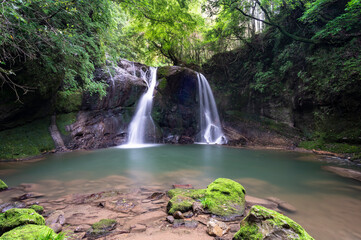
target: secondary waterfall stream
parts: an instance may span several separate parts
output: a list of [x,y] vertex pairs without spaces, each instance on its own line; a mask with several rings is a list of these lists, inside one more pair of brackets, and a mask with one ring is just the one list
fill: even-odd
[[218,112],[213,94],[210,86],[205,76],[200,73],[197,73],[198,83],[199,96],[200,110],[199,108],[200,114],[200,120],[199,124],[200,128],[200,133],[198,139],[199,143],[216,144],[223,144],[227,141],[225,136],[222,131],[222,128]]
[[147,72],[142,72],[142,76],[141,76],[148,86],[148,89],[141,97],[137,106],[136,112],[129,126],[129,132],[127,141],[126,145],[129,147],[142,147],[146,142],[145,138],[147,134],[154,136],[155,130],[155,126],[151,114],[153,102],[153,95],[156,84],[157,72],[157,68],[151,66]]

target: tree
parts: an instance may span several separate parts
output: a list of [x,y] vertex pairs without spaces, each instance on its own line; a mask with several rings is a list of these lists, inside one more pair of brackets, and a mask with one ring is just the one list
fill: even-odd
[[[296,41],[314,44],[330,42],[326,35],[333,34],[333,40],[343,41],[351,37],[360,36],[360,21],[361,17],[360,4],[360,0],[350,0],[347,4],[340,8],[336,6],[337,2],[329,0],[319,0],[307,2],[291,0],[281,1],[257,0],[248,1],[230,0],[210,0],[207,6],[208,10],[213,13],[219,11],[224,11],[231,14],[240,13],[245,17],[259,21],[265,24],[276,28],[284,35]],[[292,29],[288,29],[283,25],[278,16],[283,12],[287,12],[288,10],[295,11],[297,8],[303,13],[300,18],[299,22],[310,36],[303,36],[293,33]],[[256,17],[251,11],[254,7],[255,3],[262,11],[265,17],[264,19]],[[328,7],[332,7],[332,11],[328,11]],[[328,14],[320,14],[322,11]],[[312,32],[312,28],[317,30]],[[321,16],[327,15],[326,18]]]

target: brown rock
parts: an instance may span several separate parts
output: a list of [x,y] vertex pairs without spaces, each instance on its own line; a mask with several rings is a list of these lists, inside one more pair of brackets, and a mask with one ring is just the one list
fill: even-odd
[[194,187],[190,184],[173,184],[172,187],[174,188],[189,189],[193,189]]
[[361,172],[355,170],[338,167],[332,166],[323,166],[322,169],[332,172],[338,175],[343,177],[350,178],[360,181],[361,181]]
[[91,226],[89,225],[82,224],[84,225],[80,225],[76,227],[74,231],[75,233],[80,232],[85,232],[90,229]]
[[199,202],[193,202],[192,206],[192,210],[195,215],[197,215],[203,212],[203,208],[201,203]]
[[[277,207],[281,210],[287,211],[290,212],[296,212],[297,210],[294,206],[278,198],[274,197],[268,197],[267,200],[271,201],[277,204]],[[265,207],[267,207],[266,205]]]
[[246,194],[245,198],[247,205],[250,207],[254,205],[260,205],[270,209],[276,209],[278,205],[277,203],[271,200],[268,200],[255,197],[247,195]]
[[145,225],[139,224],[135,224],[137,225],[132,226],[131,231],[131,233],[138,233],[146,231],[146,227],[147,228]]
[[58,223],[52,223],[49,227],[54,230],[55,233],[58,233],[62,231],[62,225]]
[[170,223],[173,224],[175,219],[174,218],[173,216],[167,216],[166,220]]
[[223,222],[218,221],[212,218],[208,221],[207,226],[207,233],[212,236],[221,237],[225,234],[230,230],[230,227],[228,225]]
[[46,225],[51,226],[52,224],[59,223],[60,225],[64,225],[64,224],[66,220],[64,212],[60,210],[55,210],[57,211],[52,212],[46,220]]
[[174,211],[173,217],[176,219],[184,219],[184,217],[182,213],[183,212],[177,211],[175,213]]

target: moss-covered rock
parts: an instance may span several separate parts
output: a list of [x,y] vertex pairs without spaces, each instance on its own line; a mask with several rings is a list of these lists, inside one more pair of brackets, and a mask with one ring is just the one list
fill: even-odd
[[93,224],[90,229],[86,234],[86,237],[91,238],[95,238],[109,234],[110,231],[114,230],[117,224],[116,220],[110,219],[103,219]]
[[173,214],[175,211],[179,211],[184,212],[189,210],[192,206],[193,202],[197,201],[201,201],[203,206],[208,209],[212,213],[221,216],[228,217],[235,216],[239,216],[244,213],[245,205],[245,190],[242,185],[232,180],[224,178],[217,179],[208,186],[207,189],[174,189],[170,190],[167,194],[171,199],[168,204],[167,208],[169,214]]
[[55,239],[59,240],[62,239],[62,235],[58,235],[50,228],[44,225],[41,225],[30,224],[22,226],[21,226],[11,230],[7,232],[0,237],[0,240],[25,240],[46,239],[51,239],[55,240]]
[[313,240],[313,238],[298,224],[291,219],[277,212],[258,205],[254,205],[251,209],[249,213],[241,222],[240,226],[240,230],[234,235],[233,240],[252,240],[273,239],[282,239]]
[[177,211],[184,212],[188,211],[192,208],[192,204],[196,201],[195,200],[189,197],[181,195],[178,195],[174,197],[168,202],[167,209],[169,214],[172,214],[176,212]]
[[230,179],[222,178],[218,178],[207,187],[205,198],[206,198],[206,206],[210,212],[217,215],[224,216],[241,215],[244,213],[245,205],[245,191],[244,187],[240,184]]
[[0,213],[0,234],[8,231],[19,226],[28,224],[43,225],[45,224],[45,221],[43,217],[37,213],[32,209],[24,209],[14,208],[9,210],[8,210],[4,213]]
[[36,211],[37,213],[42,214],[44,212],[44,208],[42,206],[38,205],[33,205],[29,207],[31,208],[29,209],[32,209]]
[[2,191],[8,189],[8,188],[7,184],[0,179],[0,191]]

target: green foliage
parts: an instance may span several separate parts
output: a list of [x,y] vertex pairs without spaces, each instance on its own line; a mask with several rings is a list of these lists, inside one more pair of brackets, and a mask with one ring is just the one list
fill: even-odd
[[56,104],[55,106],[58,113],[67,113],[79,111],[82,103],[82,92],[80,91],[71,91],[67,90],[69,91],[60,91],[57,93]]
[[22,126],[11,129],[5,130],[0,132],[0,159],[17,159],[32,156],[38,155],[44,152],[49,151],[55,148],[54,143],[51,137],[48,129],[50,125],[50,118],[44,118]]
[[70,133],[66,131],[66,126],[73,124],[75,122],[76,122],[77,117],[77,113],[75,112],[72,113],[64,114],[57,115],[56,118],[56,123],[59,130],[62,135],[66,136],[70,134]]
[[[104,60],[104,54],[101,48],[100,36],[106,32],[110,21],[110,0],[78,1],[66,0],[62,1],[52,0],[43,0],[27,1],[16,0],[3,2],[0,7],[0,21],[6,24],[0,24],[0,47],[1,51],[0,60],[3,64],[5,69],[15,69],[27,62],[32,61],[36,67],[42,67],[47,73],[47,80],[33,83],[28,79],[24,83],[19,83],[39,89],[40,93],[50,91],[51,82],[60,75],[63,82],[61,87],[65,90],[72,90],[81,89],[104,96],[105,92],[104,83],[92,81],[94,66],[101,64]],[[16,77],[9,76],[17,83]],[[40,76],[44,75],[43,71]]]

